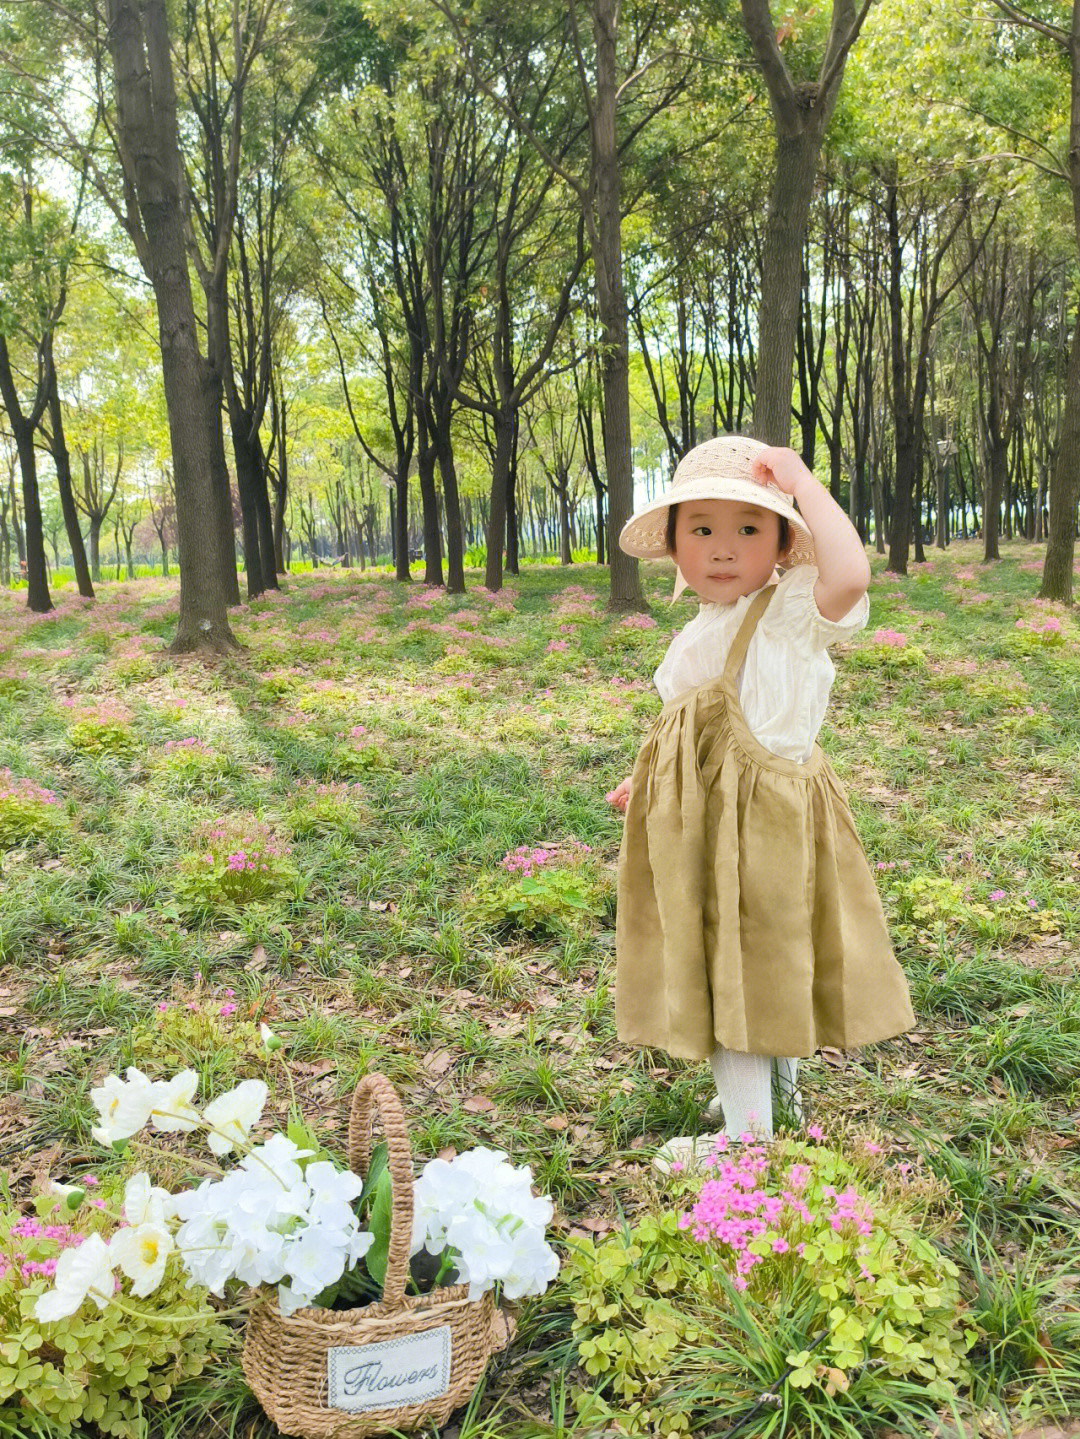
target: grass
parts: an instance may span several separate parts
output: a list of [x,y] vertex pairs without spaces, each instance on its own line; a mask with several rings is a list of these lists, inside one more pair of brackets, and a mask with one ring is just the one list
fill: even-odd
[[[621,823],[602,798],[628,771],[657,701],[650,677],[692,602],[668,608],[669,577],[660,566],[643,570],[656,627],[640,629],[604,614],[605,572],[530,565],[496,598],[470,572],[464,597],[397,586],[383,572],[294,574],[284,594],[239,607],[232,620],[243,651],[207,665],[165,655],[176,580],[108,585],[92,607],[61,590],[51,616],[28,618],[20,595],[0,595],[0,767],[57,793],[56,825],[0,853],[0,1136],[17,1194],[26,1197],[42,1162],[61,1180],[102,1163],[90,1136],[89,1086],[123,1063],[196,1067],[212,1090],[261,1069],[250,1039],[266,1021],[280,1034],[300,1107],[329,1143],[342,1145],[351,1085],[374,1068],[389,1074],[403,1095],[417,1158],[488,1142],[527,1164],[560,1205],[556,1233],[638,1212],[653,1202],[646,1157],[666,1136],[704,1126],[707,1070],[618,1045],[612,1017],[614,873]],[[1036,547],[1005,544],[1001,563],[982,568],[974,544],[958,544],[902,580],[875,570],[870,628],[836,654],[837,682],[822,743],[848,790],[920,1020],[914,1034],[853,1054],[817,1056],[799,1068],[808,1121],[874,1134],[895,1163],[920,1159],[951,1187],[955,1253],[982,1329],[973,1409],[1015,1426],[1080,1407],[1074,1235],[1080,1217],[1078,931],[1080,927],[1080,628],[1070,612],[1034,601]],[[558,1339],[542,1309],[462,1423],[461,1436],[574,1433],[573,1377],[551,1379]],[[289,851],[289,881],[251,903],[192,904],[179,882],[200,830],[218,819],[259,826]],[[601,896],[595,910],[477,923],[516,848],[573,842],[571,872]],[[213,1419],[196,1385],[153,1422],[155,1434],[270,1433],[233,1369],[224,1373]],[[874,645],[878,626],[904,633],[904,650]],[[721,1429],[754,1407],[749,1401],[711,1417]],[[290,1096],[279,1074],[272,1102],[282,1114]]]

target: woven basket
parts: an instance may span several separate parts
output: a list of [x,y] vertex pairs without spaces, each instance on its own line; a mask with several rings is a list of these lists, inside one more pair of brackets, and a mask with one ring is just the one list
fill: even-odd
[[[469,1302],[467,1285],[448,1286],[420,1296],[406,1296],[413,1213],[412,1163],[404,1116],[393,1086],[382,1075],[371,1075],[358,1082],[350,1110],[348,1159],[351,1170],[365,1177],[370,1162],[373,1118],[377,1108],[387,1143],[392,1190],[391,1234],[382,1301],[345,1312],[306,1306],[284,1317],[274,1296],[259,1300],[248,1319],[241,1363],[245,1378],[265,1411],[283,1433],[303,1439],[353,1439],[390,1430],[411,1430],[428,1423],[443,1424],[452,1410],[469,1400],[491,1355],[506,1342],[495,1324],[495,1308],[491,1293]],[[441,1391],[413,1402],[383,1403],[378,1385],[396,1383],[413,1361],[402,1357],[422,1351],[426,1360],[435,1349],[443,1352],[442,1367],[433,1379],[420,1382]],[[346,1389],[352,1384],[354,1397],[331,1406],[329,1376],[331,1363]],[[371,1355],[341,1353],[378,1345]],[[421,1341],[412,1337],[447,1329]],[[356,1375],[364,1376],[361,1390],[356,1392]],[[388,1354],[392,1367],[384,1373]]]

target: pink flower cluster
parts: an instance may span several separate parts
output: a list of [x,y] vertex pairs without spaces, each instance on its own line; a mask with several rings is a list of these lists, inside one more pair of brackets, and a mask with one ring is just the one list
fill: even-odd
[[[76,1247],[82,1243],[85,1236],[74,1231],[70,1226],[45,1224],[34,1217],[25,1217],[16,1221],[9,1230],[9,1237],[13,1240],[21,1239],[54,1243],[62,1250]],[[55,1275],[57,1261],[55,1257],[38,1260],[22,1257],[13,1263],[0,1256],[0,1280],[4,1279],[17,1268],[22,1280],[28,1281],[41,1277],[52,1279]]]
[[643,614],[632,614],[625,617],[620,623],[620,627],[642,630],[648,630],[657,627],[657,621],[650,616]]
[[179,740],[173,740],[167,741],[164,747],[165,753],[173,753],[179,751],[195,751],[206,754],[211,752],[209,748],[200,738],[194,736]]
[[428,609],[440,600],[446,598],[446,591],[441,587],[433,586],[423,589],[406,601],[404,608],[407,610]]
[[10,798],[50,805],[59,803],[57,795],[53,791],[35,784],[29,779],[12,777],[10,769],[4,767],[0,772],[0,801]]
[[564,652],[568,649],[568,643],[566,640],[556,639],[550,641],[545,648],[545,653]]
[[564,861],[591,853],[591,847],[575,839],[571,839],[559,845],[531,847],[527,845],[519,846],[515,851],[507,853],[500,862],[501,867],[511,873],[520,873],[527,876],[532,874],[533,870],[553,862]]
[[268,867],[265,860],[261,860],[257,850],[250,853],[242,849],[226,856],[226,864],[229,871],[239,871],[243,870],[252,871],[261,870],[265,871]]
[[500,863],[505,870],[512,873],[519,872],[526,875],[530,875],[535,867],[544,866],[552,857],[553,851],[542,848],[531,849],[524,845],[519,847],[513,852],[504,856]]
[[[807,1242],[799,1241],[793,1247],[781,1229],[791,1229],[795,1224],[814,1225],[818,1220],[801,1197],[812,1172],[809,1165],[792,1163],[776,1194],[767,1190],[770,1163],[764,1146],[748,1143],[735,1158],[729,1157],[727,1136],[719,1136],[715,1155],[704,1162],[713,1175],[705,1180],[691,1210],[679,1216],[679,1228],[690,1231],[698,1243],[716,1242],[735,1262],[731,1277],[736,1289],[746,1290],[750,1272],[765,1259],[749,1247],[753,1241],[765,1239],[772,1254],[803,1254]],[[873,1208],[852,1186],[841,1192],[826,1184],[821,1191],[824,1198],[833,1202],[833,1210],[820,1215],[837,1234],[850,1225],[860,1236],[872,1233]],[[807,1133],[818,1140],[823,1137],[819,1126],[811,1126]]]
[[592,615],[597,613],[597,603],[595,597],[583,587],[574,585],[569,585],[562,591],[558,603],[555,607],[554,613],[561,616],[570,615]]
[[833,1186],[825,1185],[822,1191],[824,1197],[833,1199],[835,1206],[834,1212],[828,1216],[829,1223],[835,1232],[840,1232],[846,1223],[852,1223],[860,1235],[869,1235],[872,1231],[873,1209],[867,1201],[861,1197],[852,1186],[842,1192],[838,1192]]
[[1053,633],[1060,633],[1062,629],[1061,621],[1057,617],[1050,616],[1041,623],[1034,620],[1027,622],[1022,619],[1017,619],[1015,627],[1020,630],[1028,630],[1034,634]]
[[876,630],[873,637],[874,642],[892,648],[903,648],[907,643],[905,635],[890,628]]

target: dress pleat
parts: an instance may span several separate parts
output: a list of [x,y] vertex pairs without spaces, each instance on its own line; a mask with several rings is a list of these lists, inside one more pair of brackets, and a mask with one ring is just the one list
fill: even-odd
[[636,759],[620,854],[617,905],[616,1017],[621,1040],[658,1047],[679,1058],[706,1059],[717,1045],[743,1052],[802,1057],[823,1045],[845,1049],[890,1037],[915,1025],[906,980],[892,953],[881,903],[841,785],[818,745],[805,763],[773,755],[752,736],[738,703],[738,673],[754,630],[772,595],[775,585],[756,595],[732,644],[723,675],[669,701],[654,722]]

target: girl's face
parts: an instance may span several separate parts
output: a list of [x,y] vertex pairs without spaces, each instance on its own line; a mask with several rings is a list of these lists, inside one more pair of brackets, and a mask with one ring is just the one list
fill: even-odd
[[770,509],[746,504],[740,501],[711,499],[687,501],[680,504],[676,513],[674,557],[688,585],[705,602],[729,604],[769,583],[775,566],[783,557],[779,549],[780,516]]

